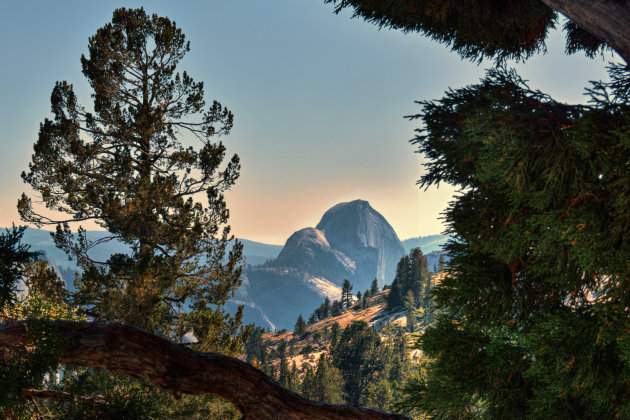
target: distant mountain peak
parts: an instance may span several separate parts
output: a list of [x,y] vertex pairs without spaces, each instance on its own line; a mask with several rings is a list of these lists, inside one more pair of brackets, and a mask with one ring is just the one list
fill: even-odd
[[340,203],[327,210],[322,217],[316,228],[324,233],[331,247],[340,251],[356,262],[358,267],[363,267],[363,270],[358,269],[356,276],[360,282],[368,284],[375,276],[381,285],[392,280],[397,262],[405,253],[401,242],[393,228],[381,214],[371,207],[368,201],[358,199],[353,201]]

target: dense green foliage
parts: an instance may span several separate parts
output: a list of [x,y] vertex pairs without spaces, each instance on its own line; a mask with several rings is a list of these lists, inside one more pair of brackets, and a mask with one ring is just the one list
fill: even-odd
[[11,304],[15,301],[18,282],[22,279],[25,266],[36,254],[29,252],[29,246],[21,243],[22,236],[26,227],[17,227],[13,226],[11,230],[6,229],[4,234],[0,234],[0,309],[7,305]]
[[426,308],[430,307],[431,275],[428,268],[428,263],[426,257],[419,248],[413,248],[408,256],[403,256],[397,265],[396,274],[391,286],[390,292],[387,297],[387,308],[390,310],[399,309],[405,306],[408,292],[411,292],[413,300],[419,306]]
[[[77,284],[76,303],[89,307],[96,319],[129,323],[177,340],[190,331],[211,350],[226,345],[238,351],[238,342],[229,343],[240,320],[240,312],[233,318],[226,317],[220,309],[239,284],[241,247],[237,241],[229,253],[226,249],[231,229],[225,225],[229,215],[223,194],[237,179],[240,167],[238,157],[234,155],[227,165],[221,166],[226,153],[225,146],[211,141],[213,136],[229,133],[233,123],[233,115],[216,101],[205,110],[203,83],[195,82],[186,72],[176,73],[176,66],[189,50],[189,45],[180,29],[167,18],[146,15],[142,9],[119,9],[114,12],[112,22],[105,25],[89,40],[89,57],[81,57],[83,73],[92,88],[93,112],[80,105],[71,85],[64,81],[56,84],[50,97],[54,119],[42,122],[29,170],[21,176],[38,193],[47,208],[63,213],[66,219],[52,220],[50,214],[33,207],[31,199],[23,195],[18,206],[22,219],[39,225],[57,225],[56,244],[78,261],[83,273]],[[116,239],[130,246],[131,254],[113,254],[108,261],[93,261],[88,251],[96,242],[89,242],[80,228],[78,237],[71,234],[69,222],[94,221],[111,234],[97,243]],[[178,138],[187,132],[201,141],[202,148],[184,147]],[[206,204],[195,201],[200,193],[206,195]],[[207,324],[219,326],[209,330]]]
[[380,339],[377,333],[366,323],[362,321],[360,322],[354,322],[344,329],[336,347],[331,350],[331,354],[334,362],[341,372],[345,380],[345,384],[344,391],[347,397],[347,402],[353,405],[358,405],[362,390],[372,378],[375,372],[380,368],[376,354],[377,348],[380,344]]
[[29,329],[29,335],[32,345],[28,347],[3,348],[0,352],[0,414],[4,417],[18,417],[34,411],[34,407],[21,397],[22,390],[39,388],[44,385],[54,385],[53,379],[58,371],[58,364],[53,358],[59,351],[60,343],[54,330],[44,324],[41,320],[54,319],[76,320],[81,319],[76,310],[68,305],[66,292],[61,281],[45,262],[37,259],[38,254],[29,251],[29,246],[21,243],[24,227],[13,228],[0,235],[0,258],[2,262],[2,285],[8,298],[0,301],[0,322],[18,319],[32,319]]
[[[558,13],[539,0],[513,0],[506,4],[505,0],[476,0],[472,1],[444,0],[325,0],[325,3],[333,3],[337,13],[346,8],[353,10],[355,17],[360,17],[381,27],[399,29],[405,32],[419,32],[437,41],[448,45],[464,58],[478,60],[485,58],[494,58],[500,61],[507,59],[525,59],[536,53],[545,51],[545,41],[549,31],[557,25]],[[583,51],[591,57],[606,47],[602,42],[573,22],[568,20],[564,27],[566,35],[566,49],[568,53]]]
[[312,400],[338,404],[344,403],[342,384],[343,384],[343,378],[340,371],[334,365],[331,361],[330,355],[322,354],[314,371],[309,367],[306,371],[303,379],[299,388],[302,396]]
[[611,68],[612,83],[594,83],[589,90],[590,106],[566,105],[530,88],[512,71],[491,69],[479,85],[451,91],[440,101],[422,102],[424,127],[415,140],[429,160],[422,186],[448,181],[463,191],[445,212],[452,240],[446,247],[451,258],[446,277],[434,293],[441,314],[420,340],[422,350],[435,359],[430,377],[414,387],[413,403],[439,418],[630,418],[630,359],[627,285],[630,271],[630,223],[630,136],[627,129],[630,122],[630,82],[625,68]]

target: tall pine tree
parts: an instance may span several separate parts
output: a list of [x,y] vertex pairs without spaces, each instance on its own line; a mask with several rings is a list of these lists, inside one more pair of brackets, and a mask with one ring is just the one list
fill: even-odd
[[[95,319],[122,322],[138,326],[178,340],[191,331],[199,341],[202,349],[235,353],[241,350],[241,338],[232,339],[238,332],[241,312],[230,318],[221,308],[240,283],[241,245],[236,241],[228,251],[228,242],[231,238],[224,192],[233,185],[239,174],[240,164],[236,154],[223,166],[227,148],[220,142],[213,142],[214,137],[229,133],[233,123],[233,114],[216,101],[206,107],[203,83],[194,81],[188,73],[175,70],[190,48],[177,24],[167,18],[147,15],[143,9],[117,9],[112,20],[89,39],[89,55],[81,57],[82,70],[92,89],[92,106],[81,106],[71,84],[57,81],[51,96],[53,119],[42,122],[29,171],[21,174],[50,212],[33,207],[32,199],[23,194],[18,206],[22,219],[37,225],[56,225],[55,243],[78,261],[83,273],[77,284],[76,302],[87,307]],[[92,247],[115,239],[129,246],[130,253],[113,255],[106,261],[96,261],[89,252]],[[90,240],[81,227],[74,236],[69,223],[94,222],[109,233],[104,239]],[[201,147],[184,146],[179,139],[184,134],[190,135]],[[205,194],[205,203],[198,200]]]

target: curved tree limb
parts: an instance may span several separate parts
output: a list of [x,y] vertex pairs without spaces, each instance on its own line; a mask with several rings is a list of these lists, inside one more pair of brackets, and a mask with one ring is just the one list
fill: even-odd
[[[150,384],[175,393],[204,394],[213,394],[228,400],[238,408],[246,419],[347,419],[351,418],[370,419],[402,419],[406,417],[369,409],[326,404],[306,400],[277,384],[262,372],[239,360],[221,354],[195,352],[183,346],[174,344],[148,332],[131,326],[103,323],[60,321],[46,321],[50,326],[56,329],[64,346],[63,351],[56,359],[61,363],[87,367],[100,368],[116,373],[132,376]],[[29,321],[13,321],[0,324],[0,349],[27,345],[29,341],[28,331]]]
[[551,8],[563,14],[583,28],[612,47],[624,60],[630,66],[630,1],[626,0],[541,0]]

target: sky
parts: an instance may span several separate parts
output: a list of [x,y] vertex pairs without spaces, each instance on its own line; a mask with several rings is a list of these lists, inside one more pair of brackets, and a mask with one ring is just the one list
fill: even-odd
[[[27,170],[40,122],[50,117],[50,94],[56,81],[64,80],[74,85],[80,102],[90,104],[90,88],[81,72],[80,56],[87,53],[88,38],[111,19],[112,11],[119,7],[138,7],[176,21],[191,44],[191,50],[178,67],[205,84],[206,101],[218,100],[236,115],[231,135],[221,138],[231,154],[239,154],[242,166],[241,177],[226,195],[232,229],[238,237],[280,245],[296,230],[316,224],[327,209],[340,202],[365,199],[388,220],[401,239],[440,233],[444,230],[440,217],[455,191],[447,184],[421,191],[415,183],[423,173],[423,158],[409,142],[420,123],[403,117],[421,112],[416,100],[439,99],[448,88],[458,88],[478,81],[493,62],[467,62],[444,46],[419,35],[380,29],[345,12],[335,16],[332,6],[320,0],[105,1],[55,1],[3,0],[0,7],[0,133],[0,227],[20,223],[15,204],[22,192],[33,195],[20,178],[20,172]],[[547,53],[514,65],[531,86],[559,100],[572,103],[584,102],[583,91],[589,80],[606,79],[605,64],[614,58],[610,53],[591,60],[581,55],[565,56],[562,33],[551,33]]]

